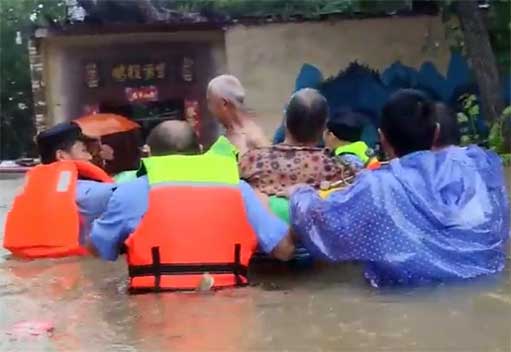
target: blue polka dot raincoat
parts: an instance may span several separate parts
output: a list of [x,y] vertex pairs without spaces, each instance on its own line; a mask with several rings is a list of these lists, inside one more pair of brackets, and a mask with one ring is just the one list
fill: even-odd
[[333,193],[323,201],[314,189],[306,187],[298,189],[291,198],[290,207],[292,228],[304,245],[315,257],[333,262],[348,261],[359,261],[365,263],[365,275],[372,285],[377,286],[401,284],[416,284],[427,282],[470,278],[502,271],[506,261],[506,242],[509,236],[509,221],[510,211],[501,159],[494,153],[475,146],[465,148],[451,147],[435,152],[417,152],[392,161],[377,171],[362,171],[353,185],[344,190]]

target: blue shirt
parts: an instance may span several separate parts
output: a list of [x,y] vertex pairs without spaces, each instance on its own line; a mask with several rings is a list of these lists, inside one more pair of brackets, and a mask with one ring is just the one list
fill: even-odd
[[[121,246],[130,234],[134,232],[148,208],[149,186],[146,175],[132,181],[118,185],[109,202],[106,210],[101,217],[94,222],[91,234],[91,241],[101,258],[107,260],[116,260]],[[287,233],[288,225],[270,213],[263,205],[252,188],[245,181],[240,181],[239,186],[243,198],[248,220],[255,232],[261,249],[267,253],[271,252]]]
[[510,211],[503,170],[499,157],[495,153],[474,146],[467,148],[450,147],[438,152],[418,152],[391,161],[389,165],[374,171],[362,171],[353,185],[344,190],[331,193],[328,198],[322,200],[312,188],[299,188],[290,199],[290,216],[292,227],[304,245],[314,256],[330,261],[360,261],[366,264],[365,276],[375,286],[418,283],[470,278],[502,271],[506,262],[506,244],[508,240]]
[[85,244],[85,239],[90,233],[93,221],[101,216],[102,213],[106,210],[108,202],[116,186],[115,184],[104,183],[86,180],[77,180],[76,191],[76,201],[79,211],[81,221],[80,228],[80,243]]

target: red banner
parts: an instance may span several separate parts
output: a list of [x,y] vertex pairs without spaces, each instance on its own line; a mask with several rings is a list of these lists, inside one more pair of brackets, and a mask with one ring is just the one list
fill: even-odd
[[157,87],[153,86],[144,86],[146,87],[129,88],[131,87],[125,88],[126,99],[130,102],[149,102],[158,100],[158,91]]

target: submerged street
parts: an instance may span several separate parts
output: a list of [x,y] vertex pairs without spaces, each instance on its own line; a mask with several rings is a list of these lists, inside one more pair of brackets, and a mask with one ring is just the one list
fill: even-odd
[[[0,260],[0,351],[7,351],[303,351],[509,351],[511,346],[511,273],[508,266],[503,274],[487,279],[467,282],[462,284],[401,290],[375,290],[362,279],[361,270],[354,265],[347,265],[300,270],[266,265],[254,268],[252,275],[256,285],[248,288],[201,294],[152,294],[131,296],[126,293],[126,268],[122,259],[115,263],[106,263],[92,258],[24,261],[13,260],[3,248]],[[4,177],[0,182],[1,226],[16,191],[22,184],[22,178]],[[51,334],[20,336],[10,333],[14,325],[22,321],[49,321],[54,329]]]

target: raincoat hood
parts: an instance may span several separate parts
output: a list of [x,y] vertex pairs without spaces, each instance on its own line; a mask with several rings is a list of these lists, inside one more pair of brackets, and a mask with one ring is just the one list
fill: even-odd
[[506,186],[500,158],[495,153],[473,146],[462,148],[452,146],[436,152],[418,152],[402,158],[393,160],[389,165],[390,171],[406,192],[412,204],[438,226],[465,228],[473,228],[485,221],[486,210],[490,209],[491,192]]

